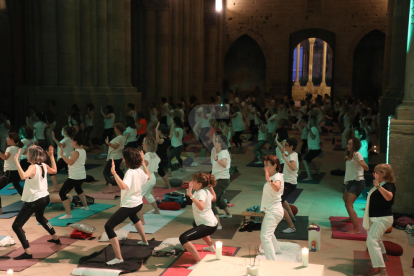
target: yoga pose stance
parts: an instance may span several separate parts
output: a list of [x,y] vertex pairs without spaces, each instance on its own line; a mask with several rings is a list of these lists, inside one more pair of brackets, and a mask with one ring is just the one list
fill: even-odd
[[168,136],[169,132],[170,132],[166,126],[162,124],[161,126],[159,122],[158,123],[155,130],[156,134],[156,142],[158,145],[156,152],[160,159],[161,160],[158,169],[158,173],[160,176],[164,181],[167,189],[171,189],[171,185],[170,185],[168,177],[166,174],[165,169],[168,165],[168,158],[167,151],[170,146],[170,140]]
[[366,205],[363,223],[363,227],[368,231],[368,234],[366,242],[374,271],[368,275],[388,275],[386,269],[384,261],[388,261],[388,259],[384,245],[381,239],[387,229],[391,227],[393,223],[393,217],[392,206],[394,202],[396,188],[394,182],[394,174],[391,166],[387,164],[380,164],[375,167],[374,172],[374,186],[370,191],[368,195]]
[[369,169],[368,165],[365,162],[360,152],[358,152],[361,146],[359,139],[355,138],[350,138],[347,145],[346,164],[346,168],[345,175],[344,184],[346,184],[346,189],[344,193],[343,198],[347,211],[349,215],[349,219],[344,220],[344,222],[352,222],[355,229],[347,233],[352,234],[360,234],[361,232],[359,228],[358,219],[357,215],[353,207],[354,202],[362,192],[365,186],[364,174],[364,170],[368,171]]
[[319,130],[317,124],[317,119],[314,115],[309,118],[308,124],[306,127],[308,134],[308,136],[307,141],[309,150],[303,160],[303,163],[307,173],[308,177],[303,180],[308,181],[313,180],[313,179],[310,172],[310,164],[313,163],[317,175],[319,172],[316,166],[312,161],[313,159],[319,155],[321,151],[320,146]]
[[[193,181],[189,183],[189,187],[187,190],[187,194],[193,202],[192,207],[194,219],[193,228],[183,233],[179,238],[180,242],[184,247],[193,257],[196,260],[197,264],[187,268],[192,271],[201,260],[196,248],[191,241],[203,238],[208,246],[202,249],[215,252],[215,249],[211,240],[210,236],[216,231],[218,222],[211,208],[211,203],[215,201],[216,197],[213,188],[216,184],[216,181],[214,175],[209,175],[201,172],[193,175],[192,177]],[[192,193],[194,189],[195,193],[193,195]]]
[[[142,191],[142,187],[151,177],[144,161],[144,153],[134,148],[128,148],[123,151],[123,160],[128,170],[127,170],[123,179],[117,174],[115,162],[112,160],[111,172],[113,175],[116,182],[121,190],[121,206],[110,218],[105,225],[105,229],[116,257],[112,260],[107,262],[107,265],[114,265],[123,262],[118,238],[117,237],[114,228],[129,217],[143,240],[138,242],[138,245],[149,246],[148,242],[146,238],[143,226],[137,214],[142,208],[143,204],[141,195]],[[142,166],[144,171],[139,168]]]
[[47,173],[52,174],[56,174],[56,165],[53,154],[54,150],[51,145],[47,154],[48,154],[52,168],[45,164],[46,156],[44,150],[39,146],[34,145],[28,148],[27,158],[30,164],[28,170],[23,171],[20,165],[19,160],[20,151],[13,157],[21,179],[25,180],[23,194],[21,199],[24,203],[15,220],[12,226],[13,231],[15,232],[25,251],[24,253],[14,259],[18,260],[25,259],[31,259],[33,258],[29,243],[25,232],[22,228],[32,215],[34,213],[37,220],[49,234],[54,238],[47,241],[60,244],[60,240],[56,234],[54,229],[48,220],[44,216],[44,210],[50,201],[49,197],[47,179]]
[[282,219],[284,215],[282,204],[282,196],[284,189],[284,184],[283,175],[279,173],[280,167],[280,162],[276,156],[263,156],[264,164],[264,169],[266,182],[263,188],[263,192],[261,204],[261,211],[266,212],[262,224],[260,237],[266,260],[276,260],[275,254],[281,254],[281,250],[275,236],[275,230],[277,226]]

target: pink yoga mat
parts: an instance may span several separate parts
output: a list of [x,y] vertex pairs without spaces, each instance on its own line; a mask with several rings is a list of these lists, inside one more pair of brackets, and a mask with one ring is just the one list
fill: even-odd
[[[160,188],[158,187],[154,187],[153,189],[153,193],[155,200],[158,196],[159,198],[159,200],[162,201],[164,193],[165,194],[171,192],[177,191],[179,188],[177,187],[169,189]],[[143,203],[145,204],[149,204],[149,203],[143,196]]]
[[113,200],[117,198],[115,197],[120,197],[121,195],[121,191],[119,187],[120,186],[113,186],[113,189],[114,193],[111,193],[107,194],[103,193],[103,191],[96,193],[89,194],[87,195],[96,199],[109,200]]
[[[370,258],[369,253],[364,251],[354,251],[354,257],[353,276],[364,276],[368,274],[372,268],[372,264]],[[400,256],[392,256],[388,255],[389,262],[385,262],[387,272],[389,276],[399,276],[404,275],[401,263]]]
[[9,269],[13,269],[14,272],[19,272],[24,270],[45,259],[51,255],[62,250],[77,241],[79,241],[75,239],[71,239],[67,237],[60,237],[61,245],[55,245],[57,244],[47,242],[47,240],[52,238],[49,234],[33,241],[29,241],[31,250],[33,255],[33,259],[27,260],[14,260],[13,258],[18,256],[24,253],[23,246],[1,257],[0,258],[0,271],[6,271]]
[[331,215],[330,219],[332,231],[332,238],[335,239],[356,240],[362,241],[366,241],[367,236],[367,232],[366,231],[362,226],[363,222],[363,218],[358,218],[359,227],[361,232],[361,234],[349,234],[345,232],[351,231],[353,230],[353,226],[351,222],[347,223],[341,221],[347,219],[347,217],[332,217]]

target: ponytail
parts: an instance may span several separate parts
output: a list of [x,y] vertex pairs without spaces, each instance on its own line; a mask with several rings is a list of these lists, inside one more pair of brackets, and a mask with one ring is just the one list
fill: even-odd
[[192,177],[193,181],[195,181],[202,184],[202,188],[206,188],[209,186],[214,187],[217,183],[217,182],[214,175],[208,174],[206,174],[202,172],[198,173],[195,173]]

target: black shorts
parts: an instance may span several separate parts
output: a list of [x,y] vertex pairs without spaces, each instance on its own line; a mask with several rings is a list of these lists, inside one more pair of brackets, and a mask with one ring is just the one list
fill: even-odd
[[365,180],[354,180],[352,181],[348,181],[347,186],[346,184],[346,189],[348,192],[349,193],[355,194],[357,197],[361,194],[365,187]]
[[282,204],[286,201],[287,197],[297,188],[297,185],[295,184],[293,184],[285,182],[284,185],[284,190],[281,200],[282,198]]
[[307,162],[312,162],[313,159],[318,156],[321,152],[320,148],[319,150],[309,150],[309,151],[306,155],[304,159]]

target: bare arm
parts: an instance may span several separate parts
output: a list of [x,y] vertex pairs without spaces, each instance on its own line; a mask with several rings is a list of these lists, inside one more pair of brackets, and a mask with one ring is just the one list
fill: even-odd
[[67,157],[63,155],[63,148],[61,148],[61,150],[60,155],[63,160],[70,166],[74,164],[79,157],[79,152],[75,151],[73,151],[70,157],[71,158],[67,158]]
[[7,152],[4,154],[0,152],[0,158],[4,160],[8,160],[10,156],[10,154],[11,153]]

